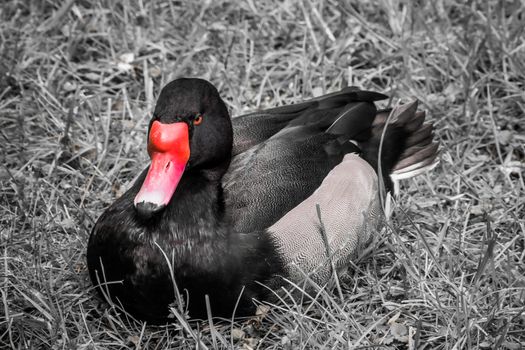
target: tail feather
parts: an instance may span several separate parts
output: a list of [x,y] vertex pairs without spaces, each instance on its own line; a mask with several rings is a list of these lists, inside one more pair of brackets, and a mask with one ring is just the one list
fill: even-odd
[[406,167],[400,170],[397,170],[390,174],[390,176],[393,181],[397,181],[414,177],[420,175],[429,171],[435,168],[439,164],[439,160],[437,158],[437,153],[435,156],[424,160],[420,162]]
[[418,103],[416,99],[416,101],[387,110],[378,111],[372,125],[369,137],[364,141],[360,142],[359,145],[363,151],[363,157],[377,170],[380,163],[384,183],[387,190],[392,190],[392,180],[408,178],[418,175],[432,168],[437,164],[438,144],[433,141],[433,132],[434,128],[431,123],[425,123],[426,113],[422,111],[417,111]]
[[404,150],[400,157],[400,159],[396,164],[393,169],[395,170],[399,165],[400,163],[401,162],[424,149],[433,142],[432,141],[429,137],[416,144],[411,146],[406,145]]
[[419,144],[425,144],[431,143],[433,136],[433,132],[434,128],[432,124],[424,124],[420,129],[412,133],[406,140],[406,146],[407,148]]
[[389,110],[380,110],[378,111],[374,120],[372,124],[372,126],[384,125],[386,122],[390,114],[391,110],[392,109],[387,109]]
[[393,170],[402,172],[400,171],[406,170],[425,161],[430,162],[437,157],[438,143],[432,143],[426,146],[415,146],[410,149],[406,150],[407,154],[403,153],[400,160],[396,164]]
[[426,117],[426,114],[423,110],[422,112],[418,112],[414,114],[414,118],[410,119],[406,124],[405,129],[411,132],[414,132],[420,129],[424,122]]
[[[421,119],[421,115],[417,113],[418,100],[413,100],[415,101],[402,105],[398,106],[391,111],[392,117],[391,117],[393,122],[406,127],[412,121]],[[423,116],[422,116],[424,121],[424,114]]]

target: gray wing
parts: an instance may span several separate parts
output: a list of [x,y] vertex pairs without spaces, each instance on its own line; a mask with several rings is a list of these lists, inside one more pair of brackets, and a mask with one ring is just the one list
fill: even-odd
[[357,147],[351,143],[340,139],[334,135],[316,132],[303,127],[290,127],[275,135],[267,141],[248,150],[234,157],[227,172],[223,178],[224,200],[235,230],[239,232],[249,232],[265,229],[275,222],[304,199],[313,193],[331,169],[341,161],[345,153],[356,151]]

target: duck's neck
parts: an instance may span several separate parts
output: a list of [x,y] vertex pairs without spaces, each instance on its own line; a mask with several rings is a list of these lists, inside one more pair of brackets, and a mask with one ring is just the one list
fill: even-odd
[[226,232],[223,195],[221,181],[223,171],[222,169],[191,170],[186,172],[181,179],[173,196],[170,202],[162,214],[168,220],[160,220],[169,223],[169,231],[176,236],[176,239],[185,240],[198,240],[224,236]]

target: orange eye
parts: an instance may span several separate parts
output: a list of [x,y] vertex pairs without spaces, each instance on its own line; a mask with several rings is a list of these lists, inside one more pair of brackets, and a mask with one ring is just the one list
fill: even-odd
[[199,114],[194,120],[193,123],[195,125],[199,125],[201,124],[203,120],[203,116]]

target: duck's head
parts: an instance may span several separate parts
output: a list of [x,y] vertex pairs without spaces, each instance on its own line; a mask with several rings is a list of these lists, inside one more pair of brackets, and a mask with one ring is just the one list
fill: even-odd
[[233,135],[231,121],[226,107],[215,87],[205,80],[197,79],[177,79],[166,85],[162,90],[158,99],[148,131],[148,152],[152,161],[145,179],[139,191],[134,200],[134,205],[139,215],[144,218],[148,218],[168,205],[185,171],[197,169],[214,169],[230,161]]

